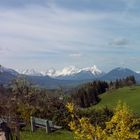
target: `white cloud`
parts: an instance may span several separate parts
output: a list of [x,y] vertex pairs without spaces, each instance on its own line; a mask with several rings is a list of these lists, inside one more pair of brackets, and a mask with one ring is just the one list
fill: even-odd
[[80,53],[73,53],[68,56],[72,57],[81,57],[83,55]]
[[[105,18],[105,15],[99,14],[97,15],[91,12],[81,12],[83,13],[71,11],[65,9],[61,9],[56,7],[49,8],[45,8],[37,6],[38,7],[34,6],[31,7],[26,7],[26,9],[7,10],[5,11],[1,10],[0,13],[0,31],[1,29],[0,38],[1,36],[0,42],[2,45],[7,47],[13,50],[23,50],[21,51],[26,50],[30,51],[31,50],[62,49],[75,49],[75,46],[64,45],[60,42],[80,41],[83,40],[83,42],[87,43],[92,42],[94,37],[98,42],[99,38],[104,36],[101,31],[92,25],[90,25],[92,20],[96,22]],[[76,46],[78,50],[82,46]],[[86,25],[90,22],[89,26]]]

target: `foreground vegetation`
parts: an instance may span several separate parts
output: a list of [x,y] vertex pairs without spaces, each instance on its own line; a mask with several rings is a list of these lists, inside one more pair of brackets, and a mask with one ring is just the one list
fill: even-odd
[[72,133],[68,131],[64,130],[58,131],[48,134],[46,134],[45,130],[37,130],[37,131],[33,133],[34,132],[26,131],[21,132],[21,140],[74,140]]
[[[140,86],[135,86],[135,80],[133,76],[131,76],[124,79],[116,80],[116,81],[108,83],[104,81],[96,81],[82,85],[76,89],[74,89],[72,94],[68,94],[62,93],[64,91],[52,90],[51,92],[46,89],[43,89],[34,85],[33,85],[23,78],[16,79],[7,87],[0,85],[0,117],[4,116],[10,118],[15,125],[9,124],[9,126],[14,127],[15,131],[15,135],[18,136],[17,130],[19,129],[17,124],[17,120],[25,122],[27,126],[30,125],[30,117],[32,116],[44,119],[52,120],[56,125],[62,126],[65,130],[63,130],[54,132],[50,134],[46,134],[44,130],[38,130],[33,133],[29,130],[21,131],[21,140],[43,140],[47,139],[52,140],[72,140],[73,136],[71,132],[65,131],[70,129],[79,134],[81,139],[88,140],[92,140],[96,137],[101,139],[106,138],[108,140],[108,137],[112,138],[112,134],[122,129],[121,133],[127,133],[133,137],[137,138],[138,137],[137,133],[132,133],[137,130],[137,127],[140,128],[140,123],[136,124],[138,126],[134,127],[133,131],[131,134],[131,129],[136,122],[134,121],[137,115],[131,115],[131,112],[128,112],[127,108],[124,105],[124,110],[121,110],[122,105],[118,110],[119,112],[113,109],[118,101],[119,100],[126,103],[133,109],[135,113],[140,113],[140,105],[139,101],[140,95]],[[67,111],[66,104],[69,102],[73,103],[76,107],[76,112],[72,112],[70,108]],[[120,119],[126,123],[124,127],[122,128],[123,125],[120,124]],[[85,139],[86,134],[88,136],[89,131],[91,132],[90,137]],[[111,135],[108,135],[108,130],[110,129]],[[116,137],[122,138],[124,136],[118,136],[114,135]],[[106,125],[109,121],[111,125]],[[120,113],[124,116],[121,118]],[[74,118],[77,118],[76,122],[75,122]],[[116,127],[118,123],[118,128],[114,128]],[[130,122],[134,122],[133,124]],[[111,126],[114,124],[115,126]],[[128,127],[128,129],[125,128]],[[122,130],[128,130],[126,131]]]
[[128,104],[131,110],[132,108],[133,112],[140,115],[140,100],[139,102],[140,96],[140,86],[133,86],[131,87],[126,87],[115,90],[109,91],[99,96],[101,99],[101,101],[97,104],[96,105],[91,107],[93,110],[93,108],[95,109],[99,109],[103,108],[107,106],[109,108],[114,108],[119,100],[120,100]]
[[76,108],[75,108],[73,103],[68,103],[66,106],[68,110],[71,114],[71,121],[69,122],[69,126],[72,131],[73,131],[75,135],[75,139],[80,140],[129,140],[131,139],[136,140],[140,139],[140,119],[134,116],[134,114],[130,111],[128,106],[124,103],[119,102],[117,106],[114,110],[114,113],[110,120],[106,122],[104,127],[99,125],[98,124],[94,125],[90,122],[89,118],[83,117],[78,117],[76,113]]

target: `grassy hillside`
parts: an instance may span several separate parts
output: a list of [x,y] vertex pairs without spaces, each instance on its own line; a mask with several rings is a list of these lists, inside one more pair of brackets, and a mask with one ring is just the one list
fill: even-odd
[[44,131],[42,130],[37,130],[37,131],[33,133],[29,131],[27,131],[21,132],[21,140],[74,140],[74,139],[71,132],[62,130],[60,131],[53,132],[49,134],[46,134],[45,129]]
[[121,88],[117,90],[107,92],[101,95],[100,94],[101,101],[96,105],[91,108],[95,108],[99,109],[108,106],[106,107],[110,107],[112,108],[116,105],[119,100],[120,100],[128,104],[130,108],[131,109],[132,109],[134,113],[136,113],[140,114],[140,86],[136,86],[132,87],[127,87]]

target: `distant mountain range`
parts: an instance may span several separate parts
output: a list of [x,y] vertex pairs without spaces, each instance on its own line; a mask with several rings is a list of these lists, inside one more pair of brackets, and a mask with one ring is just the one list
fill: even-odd
[[119,67],[114,69],[107,73],[105,73],[100,70],[95,66],[86,68],[79,69],[73,66],[64,68],[62,71],[57,71],[54,69],[48,70],[45,72],[38,72],[33,69],[29,70],[16,71],[12,69],[8,68],[6,68],[0,65],[0,84],[7,84],[13,79],[19,76],[24,76],[30,81],[34,84],[44,87],[51,88],[56,88],[65,87],[78,86],[76,85],[96,80],[101,80],[112,81],[118,79],[124,78],[128,76],[133,75],[135,76],[137,82],[140,83],[140,73],[133,71],[127,68],[123,68]]
[[[100,70],[94,65],[93,67],[82,68],[82,69],[77,68],[74,66],[65,67],[65,68],[61,70],[49,69],[44,72],[39,72],[33,69],[20,70],[16,70],[21,74],[33,76],[49,76],[53,78],[63,79],[67,79],[71,80],[72,79],[77,80],[82,79],[79,76],[76,76],[80,74],[81,76],[81,72],[84,76],[85,75],[89,75],[88,79],[89,77],[92,78],[92,76],[96,77],[103,74],[104,73]],[[84,80],[86,77],[87,79],[87,77],[88,76],[85,76]],[[79,79],[76,79],[76,77],[78,78]],[[75,78],[74,77],[75,74]]]

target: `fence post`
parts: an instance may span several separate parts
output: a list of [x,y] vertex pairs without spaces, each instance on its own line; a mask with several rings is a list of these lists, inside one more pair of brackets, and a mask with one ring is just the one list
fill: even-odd
[[31,115],[30,122],[31,120],[31,130],[33,133],[35,128],[34,125],[34,119]]
[[50,133],[49,121],[47,119],[46,122],[46,133]]
[[16,140],[20,140],[20,133],[18,120],[16,117],[16,123],[15,130]]

